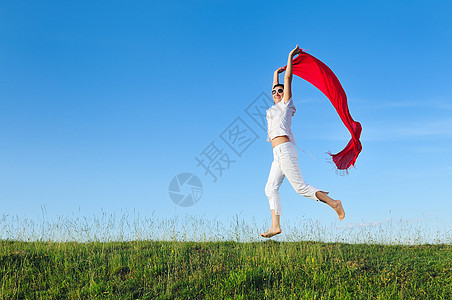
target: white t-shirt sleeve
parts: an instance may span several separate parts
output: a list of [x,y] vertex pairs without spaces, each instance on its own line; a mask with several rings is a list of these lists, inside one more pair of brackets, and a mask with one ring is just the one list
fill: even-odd
[[285,104],[287,106],[291,104],[292,101],[293,103],[292,96],[287,102],[283,102],[283,104]]

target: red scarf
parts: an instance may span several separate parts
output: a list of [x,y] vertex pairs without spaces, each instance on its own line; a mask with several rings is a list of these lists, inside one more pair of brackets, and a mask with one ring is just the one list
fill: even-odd
[[337,154],[328,154],[332,156],[333,161],[338,169],[347,171],[350,167],[354,165],[357,158],[362,149],[360,138],[362,128],[360,123],[353,120],[351,116],[348,108],[346,95],[339,81],[331,69],[322,62],[309,54],[302,51],[293,61],[293,73],[311,83],[326,95],[333,105],[338,113],[341,119],[351,134],[352,138],[345,148]]

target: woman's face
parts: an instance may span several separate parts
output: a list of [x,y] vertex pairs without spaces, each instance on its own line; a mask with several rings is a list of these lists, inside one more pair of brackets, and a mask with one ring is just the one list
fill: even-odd
[[284,90],[283,87],[279,86],[276,86],[272,91],[273,94],[273,91],[277,91],[272,95],[274,100],[275,104],[279,102],[283,99],[284,94]]

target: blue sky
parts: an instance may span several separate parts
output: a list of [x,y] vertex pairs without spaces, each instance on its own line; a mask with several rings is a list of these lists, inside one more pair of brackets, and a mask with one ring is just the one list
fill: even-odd
[[[390,217],[417,220],[428,227],[446,223],[452,214],[452,198],[448,189],[452,175],[452,87],[451,62],[452,38],[449,1],[346,1],[295,1],[277,5],[272,1],[83,1],[79,2],[43,1],[2,1],[0,5],[0,200],[3,214],[33,219],[40,215],[43,206],[50,217],[75,214],[90,215],[106,212],[137,211],[143,216],[156,215],[163,218],[191,215],[228,220],[237,214],[246,220],[256,218],[261,225],[270,220],[269,205],[264,190],[272,159],[272,150],[264,132],[244,113],[247,106],[264,93],[269,95],[274,70],[286,64],[288,54],[297,44],[328,65],[336,74],[347,93],[351,115],[363,125],[362,140],[363,150],[349,176],[338,176],[325,160],[327,151],[339,152],[351,137],[326,97],[299,77],[293,78],[293,99],[297,109],[292,125],[297,143],[316,158],[299,151],[299,162],[305,181],[329,192],[332,197],[343,201],[347,219],[338,224],[334,213],[324,205],[297,195],[286,179],[280,191],[284,221],[306,218],[342,226],[371,222],[382,222]],[[194,173],[203,183],[203,194],[199,202],[188,208],[176,206],[169,198],[168,187],[173,177],[182,172]],[[194,160],[213,141],[235,160],[214,184]],[[220,135],[238,116],[255,131],[258,137],[239,157],[221,141]]]

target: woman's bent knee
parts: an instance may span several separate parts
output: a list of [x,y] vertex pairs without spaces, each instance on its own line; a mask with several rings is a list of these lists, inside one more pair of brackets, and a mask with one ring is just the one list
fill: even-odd
[[267,185],[265,188],[265,193],[267,197],[271,197],[277,195],[279,195],[279,188],[276,188],[270,185]]
[[265,192],[266,196],[270,198],[271,197],[276,196],[274,195],[278,195],[278,192],[273,190],[265,190]]

